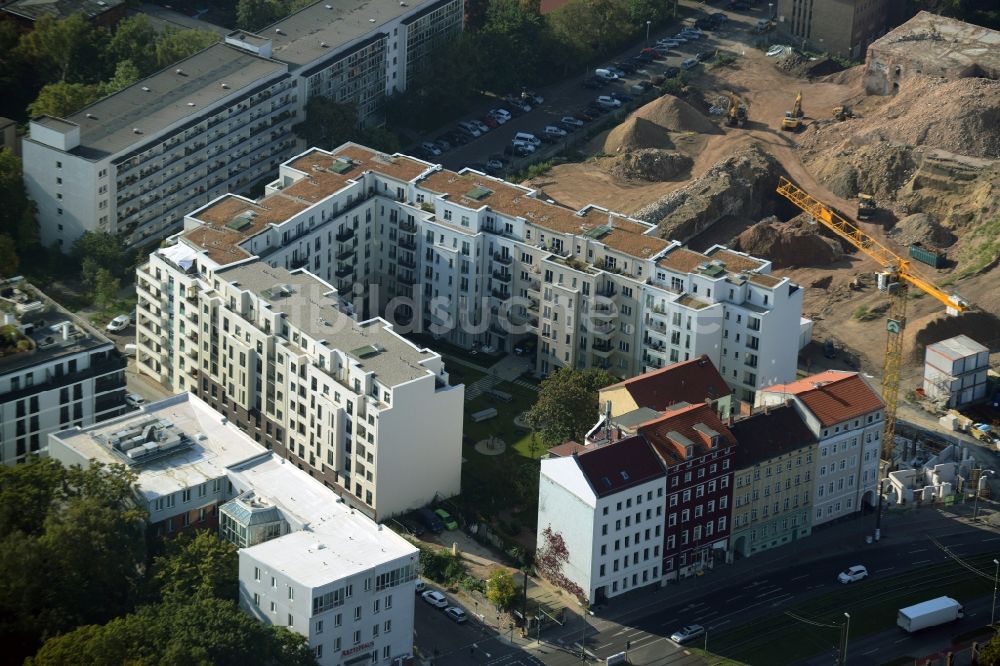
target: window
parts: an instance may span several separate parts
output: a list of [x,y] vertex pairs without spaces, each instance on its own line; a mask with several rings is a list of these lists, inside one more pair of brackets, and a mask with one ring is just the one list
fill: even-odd
[[323,633],[323,621],[321,620],[317,620],[315,624],[315,628],[314,633],[319,634]]
[[357,606],[355,609],[354,615],[354,619],[356,620],[360,620],[362,616],[362,610],[361,606]]
[[291,627],[294,626],[294,622],[292,614],[288,614],[287,622],[287,626]]
[[260,596],[258,593],[254,593],[253,596],[254,605],[259,607],[260,600]]
[[390,620],[386,620],[383,624],[383,633],[390,633],[391,631],[392,625],[392,621]]
[[255,567],[254,570],[254,579],[256,582],[260,582],[261,578],[261,572],[259,568],[260,567]]
[[314,651],[315,653],[315,658],[318,660],[322,658],[323,654],[323,648],[322,644],[316,646]]

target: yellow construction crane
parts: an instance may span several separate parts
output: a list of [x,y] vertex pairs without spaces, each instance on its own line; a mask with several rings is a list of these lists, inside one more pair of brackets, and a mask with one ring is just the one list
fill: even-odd
[[945,305],[949,313],[957,315],[969,308],[968,303],[956,296],[947,294],[937,287],[911,270],[909,261],[899,256],[844,218],[782,176],[777,191],[815,219],[819,223],[877,262],[884,270],[878,274],[878,287],[889,294],[890,304],[886,326],[887,335],[882,378],[882,396],[885,403],[885,423],[881,449],[883,460],[891,461],[891,453],[895,432],[903,336],[906,320],[906,309],[908,289],[912,286],[933,297]]

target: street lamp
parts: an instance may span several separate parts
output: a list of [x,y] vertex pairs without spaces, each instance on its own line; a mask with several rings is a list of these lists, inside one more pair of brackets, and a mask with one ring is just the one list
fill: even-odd
[[649,36],[651,24],[651,20],[647,20],[646,23],[646,45],[648,48],[649,40]]
[[849,636],[850,618],[849,613],[845,612],[844,615],[846,619],[845,625],[839,662],[840,666],[846,666],[847,662],[847,652]]
[[973,521],[978,520],[978,501],[980,493],[980,486],[985,478],[984,474],[994,474],[994,470],[981,470],[981,474],[977,479],[975,487],[974,512]]
[[[877,544],[881,535],[881,521],[883,506],[884,483],[890,479],[886,476],[877,481],[878,499],[876,513],[876,520],[874,536],[874,540]],[[878,473],[881,473],[881,460],[880,463]]]
[[993,561],[995,565],[994,588],[994,593],[992,602],[991,615],[991,626],[994,624],[995,618],[996,601],[997,595],[997,590],[998,574],[1000,574],[1000,560],[994,559]]

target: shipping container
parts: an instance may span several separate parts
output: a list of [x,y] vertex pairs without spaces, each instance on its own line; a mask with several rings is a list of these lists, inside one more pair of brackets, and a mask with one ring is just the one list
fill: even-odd
[[936,268],[943,268],[946,259],[946,255],[923,248],[919,243],[915,243],[909,246],[909,255],[916,260]]

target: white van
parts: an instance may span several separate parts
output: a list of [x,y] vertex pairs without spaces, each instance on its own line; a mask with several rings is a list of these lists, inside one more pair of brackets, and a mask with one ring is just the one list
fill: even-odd
[[511,144],[516,148],[522,149],[524,152],[529,154],[535,152],[536,148],[535,144],[531,143],[521,140],[514,139]]
[[126,357],[135,357],[137,353],[137,345],[134,343],[129,343],[124,345],[124,348],[123,352]]
[[695,58],[688,58],[681,62],[681,67],[686,70],[692,69],[698,65],[699,61]]
[[530,133],[524,132],[519,132],[515,134],[514,139],[515,142],[519,141],[521,142],[528,143],[536,147],[541,144],[541,140],[534,135]]
[[609,80],[615,80],[619,77],[614,73],[607,69],[601,68],[595,69],[595,76],[602,79]]

